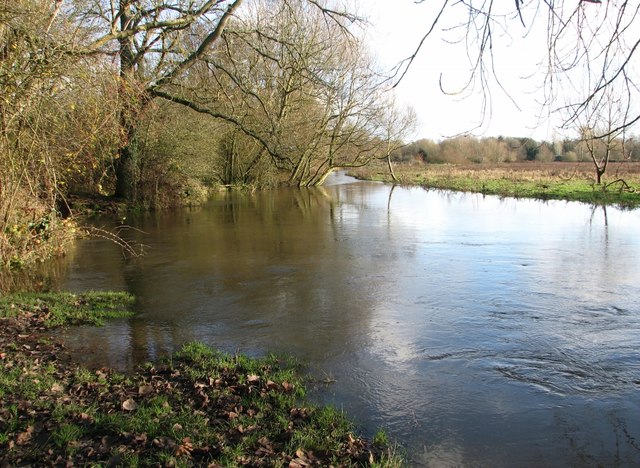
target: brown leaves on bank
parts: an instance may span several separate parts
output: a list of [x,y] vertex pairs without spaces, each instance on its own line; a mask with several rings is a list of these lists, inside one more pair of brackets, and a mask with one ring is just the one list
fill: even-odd
[[24,314],[11,318],[0,318],[0,467],[21,465],[66,466],[97,464],[108,466],[124,466],[135,464],[146,466],[279,466],[299,467],[322,466],[365,466],[379,459],[378,449],[365,440],[354,436],[350,432],[332,434],[332,449],[316,446],[312,436],[307,443],[297,442],[306,431],[321,433],[314,416],[316,409],[305,406],[296,398],[297,384],[271,377],[269,365],[262,369],[246,369],[242,365],[217,367],[188,358],[175,357],[168,363],[147,367],[130,376],[122,376],[109,369],[88,370],[79,368],[70,362],[61,344],[45,334],[44,317],[37,314]]

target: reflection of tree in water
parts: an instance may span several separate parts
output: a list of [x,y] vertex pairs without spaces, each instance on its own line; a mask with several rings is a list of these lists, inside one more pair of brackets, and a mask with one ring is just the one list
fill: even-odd
[[603,215],[604,226],[608,226],[608,220],[607,209],[606,205],[593,205],[591,209],[590,225],[591,224],[593,224],[594,219],[597,212],[601,210]]
[[104,337],[101,332],[83,331],[86,335],[94,350],[121,368],[168,353],[186,341],[197,339],[232,349],[248,346],[256,350],[266,351],[277,347],[289,350],[303,349],[309,346],[310,336],[318,345],[318,354],[330,349],[344,349],[351,328],[365,326],[370,303],[366,296],[354,295],[354,289],[364,288],[362,274],[347,252],[340,258],[335,257],[336,231],[344,228],[332,220],[331,211],[337,209],[331,191],[323,189],[288,189],[278,191],[249,193],[235,191],[217,194],[208,209],[195,212],[187,210],[140,218],[138,227],[145,232],[144,243],[148,246],[145,258],[126,263],[113,251],[108,258],[87,256],[90,268],[115,277],[106,281],[105,288],[126,289],[137,296],[137,317],[108,325],[110,332]]
[[609,221],[608,216],[607,209],[606,205],[599,206],[597,205],[593,205],[591,210],[591,214],[589,222],[590,226],[594,228],[594,221],[598,211],[602,211],[603,221],[603,249],[604,259],[607,264],[610,260],[609,255]]
[[76,254],[75,245],[71,244],[66,247],[64,258],[55,258],[31,268],[11,270],[0,270],[0,295],[16,291],[20,292],[29,291],[34,291],[38,292],[43,291],[58,290],[63,279],[68,275],[70,262],[72,262]]
[[[567,414],[559,413],[555,415],[554,425],[559,428],[558,432],[566,442],[565,460],[555,460],[566,466],[636,466],[640,452],[640,445],[633,433],[633,428],[629,428],[626,412],[621,406],[629,406],[624,404],[609,408],[605,417],[599,417],[588,420],[578,426],[574,420],[567,420]],[[602,441],[607,446],[616,446],[616,451],[614,455],[599,444],[594,444],[594,440]],[[635,411],[628,407],[628,411]]]

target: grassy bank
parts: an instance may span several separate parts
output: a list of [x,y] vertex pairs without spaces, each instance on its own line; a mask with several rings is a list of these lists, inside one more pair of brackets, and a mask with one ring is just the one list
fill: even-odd
[[304,382],[295,363],[275,356],[253,359],[220,353],[198,343],[191,343],[166,361],[147,365],[130,375],[123,375],[108,369],[91,371],[74,365],[65,355],[62,345],[51,337],[47,330],[54,326],[85,323],[97,324],[106,318],[128,315],[133,300],[128,294],[93,293],[84,295],[59,294],[15,295],[0,299],[0,465],[183,466],[401,466],[399,458],[390,453],[382,432],[371,441],[355,436],[353,425],[341,412],[329,407],[316,407],[305,402]]
[[[553,199],[575,201],[601,205],[613,205],[629,208],[636,208],[640,206],[640,163],[612,163],[602,185],[595,184],[593,178],[593,165],[586,163],[562,163],[558,162],[544,163],[530,162],[532,163],[509,163],[490,165],[412,164],[398,165],[394,168],[397,177],[402,184],[417,185],[429,188],[471,192],[508,197],[521,197],[548,200]],[[355,177],[369,180],[392,181],[391,175],[382,167],[367,167],[354,172]]]

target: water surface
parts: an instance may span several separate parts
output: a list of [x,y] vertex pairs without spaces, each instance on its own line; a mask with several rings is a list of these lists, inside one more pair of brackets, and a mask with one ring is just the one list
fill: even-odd
[[640,293],[636,285],[640,272],[640,211],[625,212],[573,203],[505,199],[356,182],[339,175],[322,188],[248,193],[227,192],[216,195],[206,207],[152,215],[127,220],[143,233],[129,232],[130,239],[145,243],[146,257],[127,260],[112,243],[96,239],[80,241],[60,288],[72,290],[113,289],[129,291],[137,296],[136,317],[110,322],[104,327],[69,330],[67,344],[89,365],[110,365],[124,369],[171,352],[187,341],[199,340],[227,351],[258,355],[271,351],[291,353],[307,362],[318,379],[329,377],[337,382],[327,387],[319,386],[317,398],[345,409],[369,436],[380,426],[407,448],[414,466],[640,466]]

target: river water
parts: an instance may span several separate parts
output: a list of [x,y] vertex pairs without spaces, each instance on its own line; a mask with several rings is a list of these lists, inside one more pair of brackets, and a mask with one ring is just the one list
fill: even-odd
[[[123,370],[173,351],[186,341],[199,340],[226,351],[259,355],[269,351],[290,353],[307,363],[314,376],[336,382],[317,385],[315,399],[342,407],[369,437],[379,426],[405,447],[413,466],[640,466],[640,211],[595,208],[575,203],[504,199],[361,182],[336,174],[322,188],[303,190],[288,189],[250,193],[228,192],[217,194],[206,207],[147,215],[125,221],[143,232],[127,231],[126,236],[145,245],[145,257],[127,260],[116,245],[99,239],[82,240],[70,258],[60,288],[75,291],[91,289],[127,290],[137,296],[135,318],[112,321],[102,328],[74,328],[66,334],[67,345],[88,365],[110,365]],[[106,228],[115,222],[101,220]]]

